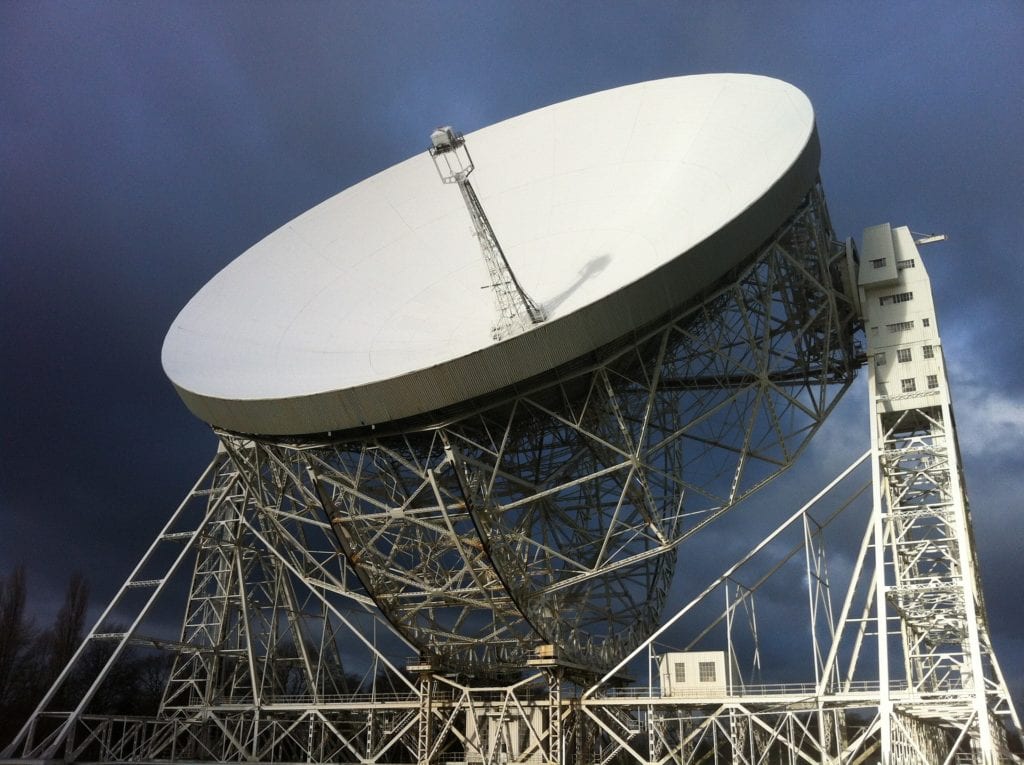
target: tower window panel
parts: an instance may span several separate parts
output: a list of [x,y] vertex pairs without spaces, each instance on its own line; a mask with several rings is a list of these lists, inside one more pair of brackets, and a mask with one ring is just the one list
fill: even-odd
[[916,383],[914,378],[905,378],[901,380],[901,389],[903,393],[911,393],[916,391]]
[[900,303],[908,302],[913,299],[913,292],[904,292],[880,297],[879,302],[881,306]]
[[873,268],[877,269],[885,267],[886,263],[886,258],[880,258],[878,259],[872,259],[870,262]]
[[875,354],[875,366],[878,367],[884,366],[886,363],[886,356],[885,352],[879,352]]
[[680,683],[686,683],[686,665],[683,663],[675,663],[674,668],[675,682]]
[[897,350],[897,361],[903,363],[912,361],[911,349],[909,348],[901,348]]
[[927,385],[928,389],[935,389],[939,387],[937,375],[933,374],[927,376]]
[[699,680],[702,682],[716,682],[716,671],[714,662],[699,662]]
[[932,345],[924,345],[922,348],[923,357],[926,359],[930,359],[934,357],[934,349]]

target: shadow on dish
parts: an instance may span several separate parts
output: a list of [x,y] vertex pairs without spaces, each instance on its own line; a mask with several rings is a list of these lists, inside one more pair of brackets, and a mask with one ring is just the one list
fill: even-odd
[[607,253],[591,259],[580,268],[574,281],[570,286],[543,304],[549,315],[555,312],[558,308],[564,302],[589,279],[604,270],[607,266],[611,259]]

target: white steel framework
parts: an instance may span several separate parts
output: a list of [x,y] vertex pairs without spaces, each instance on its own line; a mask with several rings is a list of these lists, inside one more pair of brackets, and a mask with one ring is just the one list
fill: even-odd
[[[991,646],[939,339],[926,275],[908,231],[883,227],[865,234],[863,263],[902,263],[886,276],[861,269],[857,296],[868,340],[871,449],[655,629],[675,555],[726,518],[724,511],[791,462],[833,403],[827,385],[848,383],[854,324],[838,282],[820,277],[850,260],[805,221],[825,219],[813,199],[737,278],[698,307],[582,370],[421,433],[379,434],[360,444],[260,441],[223,433],[221,452],[154,543],[32,718],[2,757],[122,762],[159,761],[578,763],[1014,763],[1021,727]],[[757,596],[796,567],[806,585],[806,675],[798,682],[766,681],[761,675]],[[90,702],[122,652],[134,646],[168,650],[175,658],[159,715],[144,720],[90,715]],[[147,637],[142,626],[157,598],[190,560],[193,572],[181,634],[176,640]],[[714,692],[670,688],[659,669],[671,650],[723,652]],[[861,510],[863,535],[845,586],[828,566],[826,535]],[[70,711],[51,707],[57,691],[96,642],[114,646]],[[130,625],[113,633],[106,625],[140,593]]]
[[354,572],[387,619],[437,668],[491,676],[520,671],[536,646],[553,645],[562,661],[597,668],[609,666],[654,630],[674,567],[677,544],[792,463],[853,377],[852,307],[840,289],[844,254],[833,247],[820,189],[815,189],[799,212],[729,282],[698,305],[581,364],[487,403],[429,429],[320,441],[247,440],[222,432],[221,440],[239,468],[257,484],[267,482],[268,469],[279,471],[295,496],[323,509]]

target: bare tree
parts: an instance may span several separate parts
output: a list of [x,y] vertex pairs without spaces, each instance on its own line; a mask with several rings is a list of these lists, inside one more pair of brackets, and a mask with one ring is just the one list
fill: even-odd
[[70,659],[82,641],[84,622],[88,600],[88,583],[81,573],[75,572],[70,579],[63,604],[56,617],[52,631],[49,655],[49,681],[54,680]]
[[37,634],[25,612],[26,600],[26,579],[24,565],[17,565],[7,577],[0,576],[0,747],[7,743],[21,725],[38,696],[37,692],[40,682],[40,669],[45,669],[45,664],[41,665],[36,650]]
[[30,641],[32,630],[25,617],[25,606],[26,590],[24,564],[17,566],[7,578],[0,577],[0,706],[10,700],[12,680],[21,655]]
[[[89,590],[85,577],[76,572],[69,581],[62,604],[50,629],[36,631],[25,615],[27,587],[24,566],[17,566],[8,578],[0,577],[0,749],[14,736],[39,702],[45,692],[68,664],[83,639]],[[168,658],[156,652],[141,652],[128,648],[99,688],[89,707],[90,712],[100,714],[156,714],[170,667]],[[50,702],[49,709],[61,709],[80,699],[107,661],[114,647],[111,643],[95,644],[87,647]],[[124,626],[109,624],[113,632],[124,631]]]

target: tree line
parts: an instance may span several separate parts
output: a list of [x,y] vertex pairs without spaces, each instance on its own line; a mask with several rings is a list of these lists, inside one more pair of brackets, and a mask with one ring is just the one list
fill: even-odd
[[[89,590],[87,579],[80,573],[73,574],[68,583],[62,604],[50,626],[39,628],[26,610],[27,585],[24,565],[18,565],[6,576],[0,576],[0,748],[6,745],[17,733],[72,657],[84,639]],[[89,713],[125,715],[151,715],[157,711],[169,668],[166,657],[128,648],[90,704]],[[66,711],[81,697],[113,649],[113,645],[93,642],[88,647],[48,707],[49,711]]]

